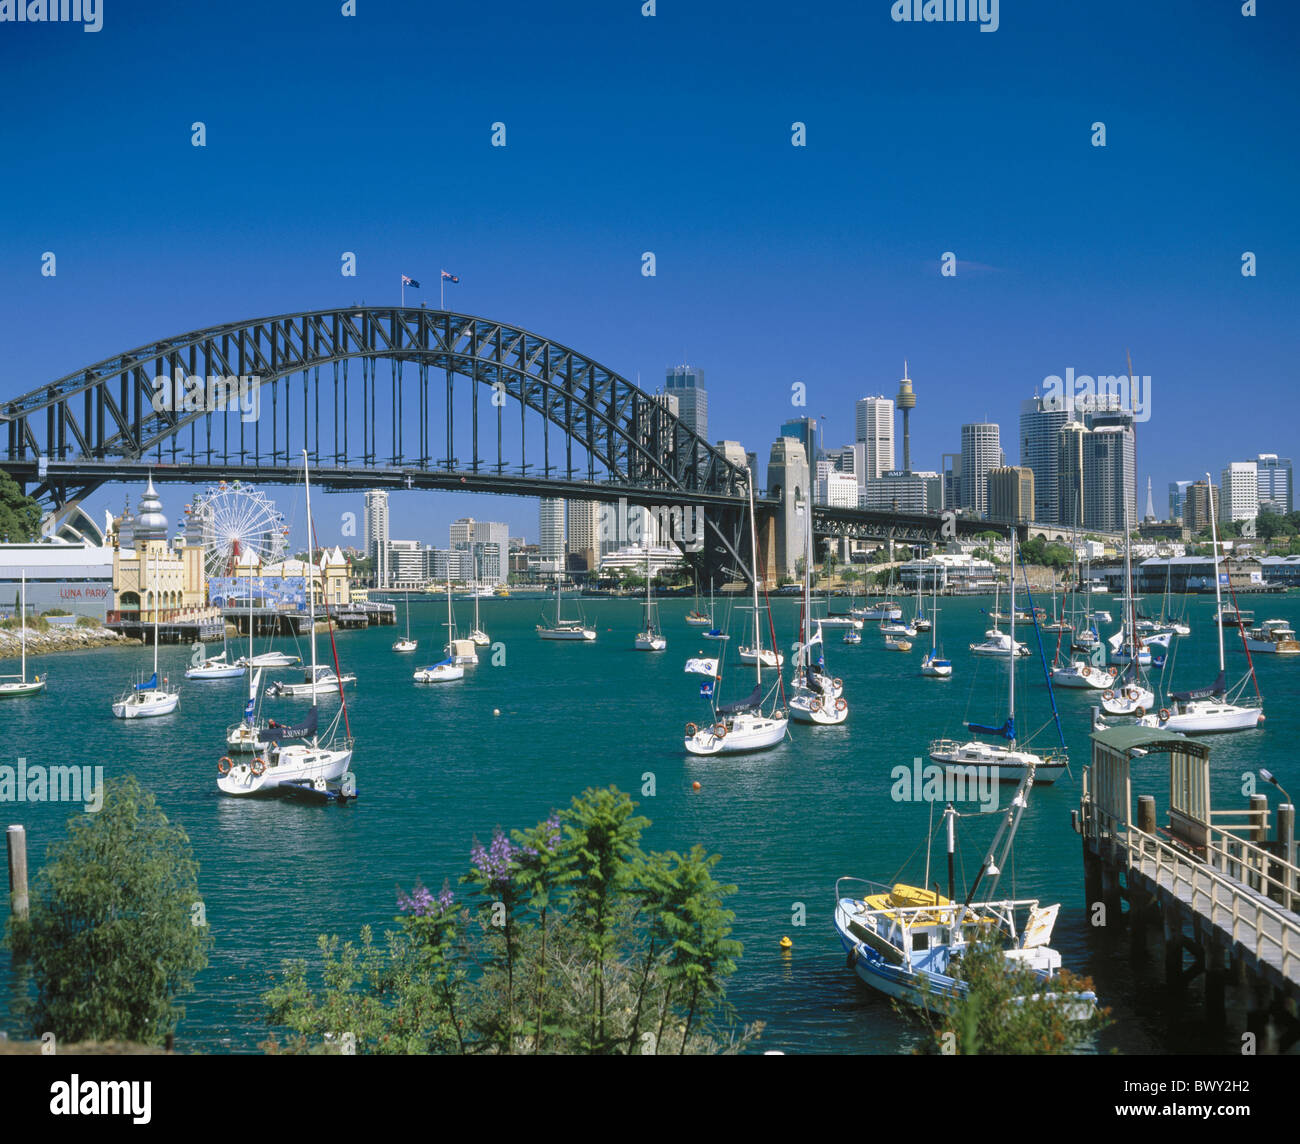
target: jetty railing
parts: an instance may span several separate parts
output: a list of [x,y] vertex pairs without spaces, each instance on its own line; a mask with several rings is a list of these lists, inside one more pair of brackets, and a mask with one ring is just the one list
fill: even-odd
[[[1223,871],[1235,867],[1273,884],[1285,885],[1267,873],[1268,863],[1279,864],[1278,857],[1230,834],[1210,841],[1206,848],[1207,861],[1119,819],[1092,803],[1088,805],[1084,827],[1086,834],[1126,858],[1129,865],[1154,880],[1158,886],[1166,887],[1195,911],[1229,934],[1233,942],[1251,950],[1258,960],[1268,960],[1273,952],[1285,977],[1300,969],[1300,917],[1274,904],[1246,882]],[[1289,863],[1280,863],[1288,868],[1282,878],[1294,877],[1297,869]]]

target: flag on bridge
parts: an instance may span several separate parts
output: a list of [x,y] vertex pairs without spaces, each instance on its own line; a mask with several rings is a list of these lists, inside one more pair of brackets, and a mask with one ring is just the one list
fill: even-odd
[[420,282],[402,274],[401,279],[404,286],[410,286],[413,288],[420,288]]

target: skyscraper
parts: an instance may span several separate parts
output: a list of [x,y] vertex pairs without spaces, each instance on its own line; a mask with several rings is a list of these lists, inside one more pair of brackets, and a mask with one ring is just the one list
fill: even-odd
[[961,426],[962,459],[961,494],[963,506],[971,509],[981,517],[987,517],[988,509],[987,476],[989,471],[1002,465],[1003,457],[1000,442],[1000,427],[994,423],[971,423]]
[[1020,467],[1031,469],[1034,475],[1034,503],[1032,520],[1039,523],[1068,525],[1071,520],[1060,516],[1060,497],[1058,479],[1060,458],[1059,437],[1061,427],[1074,418],[1072,410],[1051,408],[1051,403],[1040,394],[1021,402],[1019,426],[1020,438]]
[[1293,479],[1292,462],[1275,454],[1259,454],[1256,461],[1259,509],[1281,515],[1293,512]]
[[667,370],[665,388],[667,393],[677,399],[679,418],[703,440],[708,441],[708,393],[703,387],[703,371],[684,364]]
[[1083,493],[1084,487],[1084,453],[1083,442],[1089,431],[1082,422],[1070,421],[1062,425],[1058,433],[1058,456],[1057,473],[1058,503],[1056,523],[1073,528],[1084,527]]
[[1258,517],[1259,503],[1256,462],[1232,462],[1221,471],[1219,519],[1225,522],[1249,520]]
[[818,424],[815,418],[805,417],[787,421],[780,427],[780,436],[795,438],[803,444],[810,464],[814,464],[823,457],[818,444]]
[[565,558],[565,502],[558,498],[540,498],[539,503],[539,552],[541,560],[545,562],[553,562],[557,568],[563,569]]
[[1134,435],[1130,415],[1121,413],[1093,414],[1092,424],[1083,436],[1083,523],[1086,528],[1107,532],[1124,532],[1126,520],[1130,529],[1137,526],[1136,460]]
[[601,553],[600,534],[600,514],[603,506],[598,502],[570,500],[567,504],[567,550],[569,555],[583,560],[588,571],[596,571]]
[[379,588],[387,587],[389,580],[389,518],[388,491],[376,489],[367,491],[364,501],[364,541],[366,558],[372,562],[374,584]]
[[1219,488],[1208,484],[1203,480],[1194,482],[1188,486],[1185,493],[1183,511],[1184,526],[1194,534],[1199,533],[1210,528],[1211,516],[1218,518],[1220,506]]
[[1184,523],[1186,490],[1194,482],[1187,480],[1171,482],[1168,487],[1169,499],[1169,518],[1171,523]]
[[1029,523],[1034,509],[1035,499],[1035,474],[1029,468],[1021,466],[992,468],[987,476],[990,520],[1005,523]]
[[894,470],[894,401],[882,396],[869,396],[856,401],[856,441],[865,444],[864,468],[859,477],[860,482],[877,479],[886,472]]
[[466,562],[471,579],[487,584],[506,583],[509,573],[509,547],[508,524],[499,522],[478,521],[472,518],[459,518],[449,526],[449,549],[467,554]]

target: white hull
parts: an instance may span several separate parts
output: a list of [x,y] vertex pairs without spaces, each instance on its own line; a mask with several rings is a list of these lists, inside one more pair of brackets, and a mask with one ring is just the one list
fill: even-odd
[[251,726],[246,723],[242,723],[228,729],[226,737],[227,749],[237,753],[256,753],[268,745],[259,738],[260,728]]
[[761,655],[762,666],[775,668],[784,666],[784,656],[780,653],[776,653],[764,648],[761,652],[742,646],[739,650],[741,663],[752,664],[757,663]]
[[[267,690],[271,694],[286,697],[307,697],[337,694],[340,680],[336,677],[297,684],[287,684],[275,683]],[[354,675],[346,674],[340,678],[344,685],[355,683],[356,679]]]
[[393,651],[402,653],[415,651],[418,646],[418,641],[402,639],[395,642],[392,646]]
[[490,637],[484,632],[478,629],[474,629],[469,634],[468,638],[477,646],[488,646],[490,643]]
[[1104,690],[1111,687],[1117,673],[1111,672],[1075,661],[1068,666],[1053,668],[1050,673],[1053,685],[1057,687]]
[[242,667],[287,667],[297,665],[300,661],[299,657],[280,652],[269,652],[249,657],[243,657],[235,662]]
[[1143,726],[1189,734],[1224,732],[1255,729],[1264,718],[1261,708],[1243,707],[1228,703],[1195,700],[1183,705],[1182,710],[1169,711],[1166,718],[1161,719],[1160,712],[1148,715],[1139,721]]
[[545,628],[537,627],[538,637],[544,640],[588,642],[594,641],[597,637],[597,633],[593,630],[579,627]]
[[158,690],[138,691],[130,696],[115,702],[112,707],[113,717],[125,719],[143,718],[166,715],[176,710],[179,700],[179,693]]
[[456,664],[439,664],[415,672],[413,677],[416,682],[425,683],[435,683],[450,682],[463,679],[465,672],[463,666]]
[[921,676],[933,678],[951,678],[953,669],[951,662],[938,657],[933,658],[928,655],[922,659],[920,671]]
[[649,635],[642,633],[636,636],[634,643],[635,650],[662,651],[666,649],[667,645],[666,638],[656,635]]
[[9,698],[23,697],[35,694],[45,690],[46,680],[39,677],[31,682],[20,682],[0,683],[0,699]]
[[828,700],[817,694],[801,691],[793,696],[790,701],[790,718],[797,722],[818,725],[840,725],[848,718],[848,702],[842,697]]
[[[745,714],[734,716],[729,725],[721,723],[703,727],[685,738],[685,749],[689,754],[701,756],[744,753],[770,748],[780,743],[786,735],[788,720]],[[717,731],[725,728],[724,734],[718,735]]]
[[218,776],[218,788],[225,794],[236,796],[248,796],[269,793],[286,783],[321,780],[326,782],[339,779],[347,772],[352,756],[352,749],[337,750],[306,744],[295,744],[285,747],[264,760],[265,770],[260,776],[253,774],[253,763],[242,762],[234,765],[228,774]]
[[836,616],[827,616],[825,617],[816,617],[813,621],[813,626],[820,626],[827,629],[840,629],[851,628],[859,631],[863,626],[863,621],[852,617]]
[[243,677],[246,670],[244,666],[233,664],[221,664],[187,669],[184,676],[188,679],[205,680]]
[[1156,702],[1154,693],[1147,688],[1131,686],[1113,692],[1109,699],[1104,692],[1101,701],[1101,707],[1106,714],[1114,716],[1144,716],[1154,708]]
[[985,769],[1000,783],[1019,783],[1032,764],[1034,768],[1034,782],[1039,785],[1051,784],[1065,772],[1067,763],[1051,758],[1045,759],[1031,753],[978,741],[973,741],[960,744],[950,740],[939,740],[932,744],[928,755],[933,761],[950,766],[964,768],[972,767]]

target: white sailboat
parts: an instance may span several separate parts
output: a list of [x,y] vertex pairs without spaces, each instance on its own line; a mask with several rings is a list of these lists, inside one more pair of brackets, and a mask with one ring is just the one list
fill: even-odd
[[695,577],[695,595],[693,609],[686,614],[685,621],[688,625],[713,627],[712,609],[706,614],[700,610],[698,573]]
[[112,705],[112,712],[115,718],[132,719],[166,715],[176,710],[179,700],[179,691],[169,688],[167,678],[163,679],[162,687],[158,686],[158,656],[160,609],[157,587],[157,554],[154,556],[154,586],[152,601],[155,620],[154,627],[154,661],[153,674],[148,680],[135,684]]
[[[701,728],[690,722],[686,725],[684,747],[689,754],[700,756],[743,753],[767,749],[783,741],[787,732],[788,718],[778,710],[774,687],[771,713],[766,716],[763,712],[761,634],[756,646],[759,656],[755,661],[756,685],[752,693],[743,701],[717,706],[714,710],[715,723]],[[753,504],[753,476],[751,471],[748,478],[751,530],[751,571],[755,625],[758,629],[758,588],[757,527]]]
[[[972,723],[966,724],[971,731],[1000,737],[1006,741],[1005,745],[989,743],[976,739],[961,743],[947,738],[931,741],[929,757],[936,762],[962,768],[980,767],[998,782],[1020,782],[1026,771],[1031,771],[1039,783],[1050,784],[1065,772],[1068,760],[1063,752],[1054,752],[1045,757],[1016,748],[1015,691],[1016,667],[1013,659],[1008,665],[1008,716],[1002,727],[991,727]],[[1010,587],[1010,643],[1014,645],[1015,621],[1015,534],[1013,529],[1011,536]]]
[[749,645],[742,644],[738,649],[740,661],[745,664],[753,664],[760,667],[764,666],[774,669],[779,669],[784,666],[784,655],[775,649],[767,649],[763,648],[761,619],[757,599],[757,571],[755,569],[753,595],[753,619],[754,639]]
[[223,650],[220,655],[204,659],[201,664],[188,668],[185,673],[186,679],[209,680],[242,677],[246,669],[242,661],[230,662],[224,622],[223,620]]
[[338,694],[342,698],[341,686],[356,682],[357,676],[350,672],[340,676],[332,666],[317,663],[316,654],[316,620],[314,610],[314,571],[311,567],[311,548],[309,544],[308,559],[308,615],[311,632],[312,662],[310,670],[304,672],[302,681],[298,683],[285,683],[277,680],[267,688],[265,694],[271,697],[311,698],[314,706],[317,696]]
[[546,640],[590,642],[596,640],[597,634],[595,630],[586,626],[580,621],[564,621],[561,614],[561,577],[557,572],[556,587],[556,612],[554,625],[549,627],[540,624],[535,627],[539,638]]
[[[479,600],[485,596],[485,590],[480,587],[474,593],[474,623],[468,638],[476,646],[488,646],[491,641],[486,632],[481,628],[479,608]],[[492,590],[487,589],[486,594],[489,598],[493,596]]]
[[[254,655],[253,577],[252,572],[252,565],[250,562],[249,571],[248,600],[249,612],[249,653],[235,662],[246,668],[284,667],[297,665],[301,661],[299,656],[277,651],[268,646],[268,651]],[[272,638],[275,633],[272,628]]]
[[911,626],[915,633],[921,633],[932,630],[932,619],[926,616],[923,605],[921,576],[919,570],[916,577],[917,587],[917,597],[915,614]]
[[[1054,663],[1049,672],[1052,686],[1079,689],[1107,690],[1111,688],[1118,673],[1117,669],[1105,667],[1105,651],[1099,640],[1094,641],[1087,659],[1075,654],[1075,644],[1062,638],[1065,633],[1074,633],[1074,624],[1063,617],[1055,629],[1059,632]],[[1077,524],[1071,529],[1071,545],[1075,555],[1075,569],[1071,596],[1077,596],[1077,587],[1080,577],[1077,542]],[[1062,643],[1066,644],[1066,657],[1062,656]],[[1055,591],[1052,607],[1055,613]],[[1070,614],[1077,615],[1077,609]]]
[[711,627],[709,631],[702,634],[703,638],[715,641],[726,641],[730,639],[730,635],[724,630],[719,628],[716,624],[716,608],[713,585],[710,583],[710,607],[709,611]]
[[248,699],[245,708],[244,717],[237,723],[227,728],[226,741],[228,750],[239,753],[255,753],[267,745],[261,737],[261,732],[268,724],[263,720],[259,720],[257,713],[259,690],[263,668],[254,668],[250,678]]
[[[995,607],[990,617],[994,622],[994,626],[986,631],[983,640],[979,643],[973,643],[969,645],[970,652],[977,655],[1009,658],[1013,656],[1026,656],[1030,654],[1029,648],[1024,643],[1018,643],[1011,637],[1001,631],[997,625],[997,618],[1002,614],[998,611],[999,585],[995,584]],[[1014,583],[1012,589],[1012,601],[1010,617],[1012,631],[1015,632]]]
[[447,581],[447,594],[448,619],[447,623],[448,641],[444,649],[444,655],[452,664],[460,666],[476,666],[478,661],[476,646],[472,639],[458,639],[452,606],[451,584]]
[[19,676],[0,676],[0,698],[11,698],[24,697],[39,693],[45,689],[48,675],[43,677],[38,674],[30,681],[26,678],[26,618],[25,595],[25,569],[21,572],[19,620],[20,630],[21,668]]
[[408,590],[405,594],[406,614],[406,632],[404,637],[398,639],[392,646],[393,651],[401,653],[414,652],[418,646],[418,641],[412,639],[410,632],[410,594]]
[[[465,670],[464,663],[456,655],[457,645],[464,645],[472,654],[474,646],[470,641],[459,641],[455,639],[455,633],[450,582],[448,581],[446,587],[448,613],[447,628],[449,641],[444,650],[445,659],[417,670],[412,676],[417,683],[443,683],[457,681],[464,678]],[[473,658],[476,664],[476,653]]]
[[[268,726],[260,731],[259,738],[266,751],[247,762],[234,762],[226,756],[218,764],[218,789],[227,795],[246,796],[270,793],[286,786],[312,786],[323,791],[329,782],[339,780],[347,773],[352,762],[354,744],[347,722],[346,702],[338,679],[333,685],[339,690],[340,705],[328,728],[323,743],[318,732],[317,692],[311,691],[312,703],[306,721],[300,726]],[[309,454],[303,450],[309,557],[314,550],[314,530],[310,505]],[[316,637],[314,619],[314,575],[308,571],[308,610],[313,619],[311,637],[312,677],[316,679]],[[338,736],[340,720],[344,723],[345,735]]]
[[1127,505],[1124,516],[1125,534],[1125,597],[1122,603],[1121,630],[1105,641],[1110,648],[1112,663],[1122,665],[1123,671],[1117,670],[1111,685],[1102,694],[1101,707],[1106,714],[1114,716],[1135,716],[1140,718],[1152,710],[1155,703],[1155,694],[1140,669],[1151,663],[1151,654],[1134,628],[1135,603],[1133,599]]
[[634,646],[635,650],[662,651],[666,649],[667,642],[658,621],[657,609],[652,599],[652,589],[649,536],[650,531],[648,524],[645,530],[646,542],[646,599],[644,607],[644,616],[643,629],[635,635]]
[[[1139,722],[1144,726],[1190,734],[1224,732],[1254,729],[1265,719],[1261,700],[1253,704],[1236,701],[1254,675],[1253,666],[1230,695],[1226,688],[1223,624],[1216,624],[1218,636],[1219,672],[1214,684],[1209,687],[1170,695],[1172,706],[1144,716]],[[1223,613],[1217,530],[1213,512],[1210,516],[1215,559],[1216,611]],[[1211,482],[1207,473],[1207,484]]]
[[[843,682],[825,671],[822,626],[819,621],[815,635],[811,631],[812,519],[804,503],[799,503],[798,512],[805,515],[807,552],[805,562],[804,593],[800,639],[793,647],[795,669],[791,681],[791,694],[789,702],[790,718],[797,722],[818,725],[840,725],[847,719],[848,703],[843,694]],[[820,649],[819,659],[814,660],[814,648]]]
[[931,609],[932,625],[931,629],[932,645],[930,652],[922,658],[920,672],[922,676],[933,678],[951,678],[953,669],[952,664],[937,647],[937,633],[939,609],[937,602],[937,572],[932,574],[932,604]]

